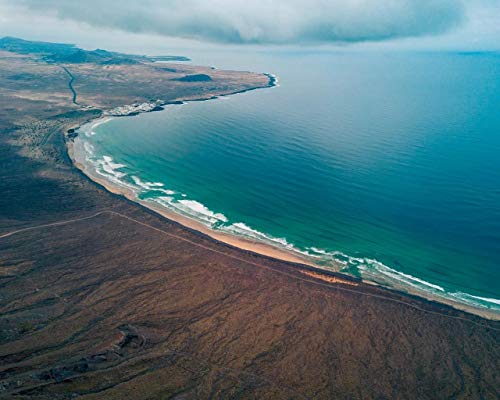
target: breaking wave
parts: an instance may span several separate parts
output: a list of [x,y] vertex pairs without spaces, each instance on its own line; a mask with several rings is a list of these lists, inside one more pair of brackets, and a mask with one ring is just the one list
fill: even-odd
[[159,182],[144,182],[138,177],[134,175],[131,177],[135,184],[142,188],[147,189],[145,190],[150,190],[154,188],[163,187],[164,185],[163,183]]
[[107,117],[105,118],[101,118],[94,121],[88,124],[86,124],[79,128],[79,131],[85,135],[86,137],[90,137],[96,134],[96,128],[112,120],[112,118],[111,117]]

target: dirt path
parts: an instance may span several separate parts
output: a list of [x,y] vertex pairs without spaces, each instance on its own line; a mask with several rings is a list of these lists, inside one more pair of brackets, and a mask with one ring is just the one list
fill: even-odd
[[424,309],[414,304],[393,298],[366,292],[359,290],[342,287],[334,283],[323,283],[313,279],[302,278],[293,273],[289,273],[233,255],[193,241],[181,236],[167,232],[161,229],[140,221],[128,216],[112,210],[103,210],[88,216],[46,224],[29,227],[10,232],[0,235],[0,239],[6,238],[23,232],[40,229],[54,227],[91,219],[104,214],[114,215],[128,220],[153,230],[162,234],[191,244],[195,246],[233,259],[239,261],[272,271],[307,283],[328,288],[362,295],[404,305],[424,313],[431,315],[459,320],[474,324],[484,328],[496,331],[500,331],[500,329],[468,319],[464,317],[449,315],[434,311]]

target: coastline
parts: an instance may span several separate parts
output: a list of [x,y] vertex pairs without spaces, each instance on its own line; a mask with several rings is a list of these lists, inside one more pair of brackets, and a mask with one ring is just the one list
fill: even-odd
[[[333,63],[340,67],[333,78],[323,55],[223,51],[200,57],[227,60],[233,65],[255,65],[251,69],[281,70],[286,81],[279,90],[230,97],[229,92],[269,86],[268,76],[250,71],[209,70],[207,66],[185,65],[74,63],[66,65],[75,78],[79,105],[73,104],[67,76],[57,64],[46,63],[32,55],[0,52],[2,91],[0,154],[2,165],[0,222],[1,285],[0,398],[185,398],[232,397],[292,399],[370,398],[498,398],[498,345],[500,323],[408,293],[405,287],[463,301],[452,293],[491,294],[493,304],[464,297],[464,303],[500,312],[500,301],[492,278],[480,285],[468,272],[466,259],[418,257],[416,266],[391,244],[405,239],[403,231],[387,242],[382,236],[373,252],[358,245],[356,234],[375,241],[377,218],[366,217],[358,228],[357,217],[343,221],[335,214],[342,211],[342,199],[357,180],[349,175],[339,175],[339,187],[331,187],[332,169],[308,184],[299,179],[313,163],[300,164],[315,153],[314,134],[336,126],[328,121],[314,126],[315,110],[328,117],[334,101],[341,116],[348,101],[341,83],[357,83],[341,76],[344,68],[352,75],[352,63]],[[221,93],[229,94],[217,102],[167,106],[163,114],[140,115],[135,119],[115,119],[96,127],[106,114],[152,110],[157,102],[207,98]],[[257,252],[226,243],[191,227],[192,219],[215,231],[273,246]],[[173,78],[202,73],[213,74],[213,81],[180,83]],[[309,198],[309,187],[333,192],[310,203],[291,201]],[[363,139],[359,150],[345,159],[356,163],[367,162]],[[302,148],[282,153],[273,140],[302,144]],[[415,254],[422,252],[440,236],[413,243]],[[428,274],[424,260],[442,267],[446,261],[458,263]],[[385,138],[369,125],[366,134],[378,139]],[[355,193],[363,196],[372,188],[369,181]],[[483,264],[480,259],[468,268],[481,273]],[[301,262],[281,261],[291,251]],[[276,246],[287,253],[262,255]],[[266,162],[282,155],[283,165]],[[337,149],[341,142],[334,138],[328,142]],[[310,96],[299,96],[311,87]],[[352,208],[360,209],[356,197]],[[218,129],[219,121],[229,129]],[[330,97],[324,103],[319,94]],[[346,164],[347,173],[355,166]]]
[[195,220],[169,210],[154,203],[139,199],[133,190],[122,185],[117,184],[113,185],[109,180],[97,174],[89,168],[81,158],[82,154],[75,150],[74,142],[67,141],[68,154],[74,166],[90,179],[104,188],[108,191],[114,194],[123,196],[129,200],[157,213],[166,218],[176,222],[188,228],[201,233],[223,243],[248,251],[289,262],[302,264],[317,268],[315,264],[311,263],[305,258],[271,245],[261,242],[253,241],[226,233],[213,230]]
[[[84,153],[75,148],[74,140],[66,140],[67,152],[74,166],[92,181],[114,194],[122,196],[130,201],[156,213],[169,220],[177,223],[188,229],[240,250],[303,266],[317,275],[309,275],[321,280],[320,275],[326,277],[324,281],[332,283],[341,283],[350,285],[354,282],[362,282],[368,285],[372,285],[386,290],[431,303],[449,306],[457,310],[462,311],[494,321],[500,320],[500,315],[494,311],[465,304],[442,297],[429,295],[407,287],[403,289],[384,285],[369,280],[356,278],[351,276],[317,264],[309,258],[291,250],[287,250],[261,241],[249,239],[212,229],[198,221],[170,210],[155,203],[140,199],[134,190],[122,184],[114,183],[92,170],[86,162]],[[194,99],[178,100],[167,102],[161,105],[183,104],[189,102],[205,101],[233,95],[259,89],[277,86],[277,78],[270,74],[265,74],[269,79],[269,86],[252,88],[228,94],[216,95]],[[114,116],[105,115],[89,120],[85,124],[102,124],[102,120],[114,118]],[[332,275],[335,280],[329,280]],[[138,115],[135,113],[128,116]],[[159,111],[154,110],[146,112]]]

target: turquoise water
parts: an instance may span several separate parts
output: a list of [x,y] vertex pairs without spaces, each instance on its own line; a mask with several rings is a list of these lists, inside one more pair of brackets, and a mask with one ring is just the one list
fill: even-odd
[[318,263],[386,285],[452,299],[471,305],[500,311],[500,125],[500,56],[493,54],[365,54],[280,52],[274,53],[203,55],[193,60],[221,66],[275,73],[279,78],[279,87],[249,92],[222,99],[167,107],[166,111],[127,118],[117,118],[93,128],[86,127],[80,137],[87,143],[88,157],[100,173],[135,190],[141,198],[156,202],[217,229],[261,240],[307,254]]

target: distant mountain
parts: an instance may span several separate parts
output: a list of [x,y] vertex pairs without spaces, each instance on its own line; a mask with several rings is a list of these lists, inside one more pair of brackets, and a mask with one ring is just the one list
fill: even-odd
[[13,37],[4,37],[0,39],[0,49],[1,49],[21,54],[27,54],[29,53],[40,54],[46,53],[69,54],[78,49],[74,44],[67,44],[43,42],[29,41]]
[[98,49],[90,51],[79,48],[75,44],[54,43],[33,41],[29,41],[13,37],[4,37],[0,39],[0,50],[4,50],[21,54],[32,54],[40,56],[43,60],[49,63],[94,63],[106,65],[135,64],[143,62],[166,61],[190,61],[189,58],[182,56],[158,56],[130,55]]

